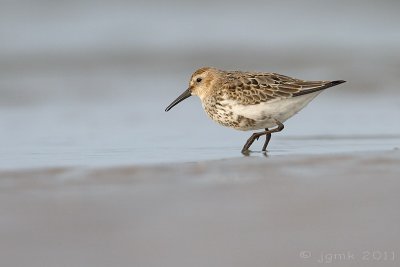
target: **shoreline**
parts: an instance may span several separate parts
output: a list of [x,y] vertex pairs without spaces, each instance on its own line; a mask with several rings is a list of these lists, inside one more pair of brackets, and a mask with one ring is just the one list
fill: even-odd
[[[305,154],[275,155],[271,156],[265,155],[261,152],[253,152],[253,155],[228,158],[179,162],[145,163],[120,164],[107,166],[86,166],[82,165],[70,166],[56,166],[15,169],[0,169],[0,179],[30,179],[34,177],[40,178],[41,180],[51,178],[60,178],[64,181],[77,178],[92,178],[97,175],[106,176],[114,176],[129,177],[131,174],[133,178],[140,176],[150,177],[155,175],[172,177],[176,175],[181,177],[183,171],[197,175],[196,171],[200,168],[202,173],[208,172],[211,174],[216,173],[224,175],[218,171],[223,168],[228,168],[239,173],[257,174],[251,171],[250,167],[267,167],[273,170],[279,170],[293,164],[301,166],[306,166],[310,164],[330,162],[345,163],[348,159],[357,162],[366,160],[372,163],[375,159],[379,165],[382,159],[386,159],[390,161],[400,161],[400,150],[396,147],[390,150],[355,152],[334,152],[322,154]],[[373,164],[367,167],[375,166]]]

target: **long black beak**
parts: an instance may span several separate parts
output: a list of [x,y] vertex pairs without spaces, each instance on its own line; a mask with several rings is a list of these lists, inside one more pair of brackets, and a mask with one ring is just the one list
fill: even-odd
[[189,89],[187,89],[165,109],[166,112],[170,110],[173,107],[182,101],[191,96],[191,90]]

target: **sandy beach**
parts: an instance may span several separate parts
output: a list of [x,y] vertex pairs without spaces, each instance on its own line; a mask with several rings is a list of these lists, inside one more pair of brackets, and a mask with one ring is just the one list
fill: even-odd
[[398,205],[400,185],[399,180],[400,151],[394,151],[315,156],[279,156],[271,158],[253,157],[169,165],[165,164],[139,167],[131,166],[112,168],[58,168],[0,172],[0,208],[2,212],[0,252],[3,266],[159,266],[244,266],[251,262],[251,266],[317,266],[332,263],[336,266],[399,266],[400,215]]

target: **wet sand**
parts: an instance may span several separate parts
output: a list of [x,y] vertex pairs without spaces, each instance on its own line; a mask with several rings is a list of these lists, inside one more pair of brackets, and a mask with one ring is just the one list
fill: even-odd
[[400,150],[375,152],[328,155],[310,155],[238,158],[188,163],[102,168],[72,167],[0,172],[0,208],[2,212],[0,232],[0,254],[3,266],[236,266],[314,266],[333,262],[338,266],[399,266],[400,212],[398,208],[400,184]]

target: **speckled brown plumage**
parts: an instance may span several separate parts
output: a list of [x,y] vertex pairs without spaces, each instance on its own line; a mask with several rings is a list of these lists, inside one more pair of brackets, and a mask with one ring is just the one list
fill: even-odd
[[295,96],[305,90],[315,89],[317,90],[327,88],[331,82],[329,81],[306,81],[293,78],[275,73],[257,73],[233,71],[222,71],[220,77],[222,86],[220,87],[221,93],[243,105],[252,105],[270,101],[279,98],[289,98]]

